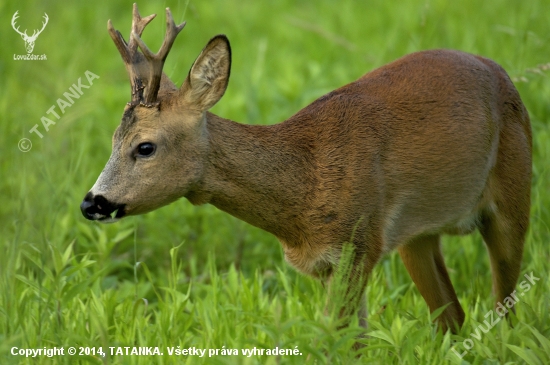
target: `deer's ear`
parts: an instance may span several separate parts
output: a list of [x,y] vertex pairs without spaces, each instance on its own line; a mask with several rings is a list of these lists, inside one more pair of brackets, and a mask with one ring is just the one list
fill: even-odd
[[206,111],[215,105],[223,95],[226,89],[229,79],[231,63],[231,51],[229,41],[225,35],[218,35],[211,39],[194,63],[186,79],[180,89],[181,96],[194,107],[202,111]]

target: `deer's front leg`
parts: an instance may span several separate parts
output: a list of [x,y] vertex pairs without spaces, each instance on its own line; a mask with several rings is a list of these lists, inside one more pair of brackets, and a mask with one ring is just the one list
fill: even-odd
[[[338,330],[348,326],[352,320],[353,316],[357,314],[359,326],[364,329],[357,337],[358,340],[366,337],[367,321],[367,308],[365,290],[368,276],[366,273],[362,275],[349,277],[341,276],[339,272],[335,272],[328,277],[326,284],[328,288],[328,292],[327,301],[325,307],[325,314],[338,319]],[[361,348],[365,345],[357,340],[352,347],[356,350]]]
[[[325,313],[332,315],[340,320],[339,329],[348,326],[353,316],[357,314],[359,325],[366,330],[367,326],[367,315],[368,317],[365,289],[371,272],[374,265],[377,261],[378,257],[364,255],[360,257],[354,257],[350,260],[343,259],[338,266],[328,277],[325,285],[328,289],[328,294],[325,309]],[[364,334],[359,336],[364,338]]]
[[[338,329],[348,326],[352,320],[353,316],[357,315],[359,326],[363,328],[362,333],[358,335],[357,339],[366,338],[367,321],[368,311],[365,291],[367,283],[373,268],[381,256],[381,250],[373,249],[362,250],[359,254],[357,250],[349,246],[344,248],[338,266],[334,268],[326,280],[326,286],[328,289],[328,295],[325,309],[325,313],[329,314],[339,319]],[[354,349],[358,349],[364,346],[361,342],[356,341],[354,345]],[[381,245],[370,245],[371,249],[381,247]]]
[[325,315],[338,314],[334,316],[340,319],[344,322],[343,327],[349,324],[352,315],[357,314],[359,321],[361,327],[367,328],[366,320],[367,316],[367,311],[366,298],[364,293],[367,282],[367,277],[355,278],[355,280],[341,280],[337,273],[332,273],[325,281],[325,286],[328,290],[327,301],[325,305]]

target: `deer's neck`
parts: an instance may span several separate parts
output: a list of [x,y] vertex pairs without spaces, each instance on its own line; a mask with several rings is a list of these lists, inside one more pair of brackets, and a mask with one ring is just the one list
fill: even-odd
[[311,144],[303,139],[305,134],[295,130],[291,124],[285,123],[272,126],[259,126],[239,124],[207,113],[207,121],[209,140],[209,154],[205,166],[204,177],[199,188],[187,197],[193,204],[210,203],[236,217],[272,233],[283,239],[289,235],[295,235],[296,230],[300,231],[300,214],[305,211],[311,194],[307,189],[312,187],[314,177],[312,165]]

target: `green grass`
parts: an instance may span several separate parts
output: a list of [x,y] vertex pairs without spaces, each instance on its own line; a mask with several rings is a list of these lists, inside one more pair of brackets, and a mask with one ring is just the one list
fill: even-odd
[[[159,47],[164,33],[164,8],[169,5],[177,23],[187,19],[187,27],[179,36],[164,68],[177,85],[183,81],[194,58],[211,37],[222,32],[229,37],[234,55],[229,90],[213,111],[227,118],[250,124],[272,124],[282,121],[323,94],[360,77],[364,73],[408,53],[429,48],[454,48],[486,56],[500,63],[513,78],[532,119],[534,150],[532,216],[521,273],[532,273],[541,279],[517,303],[511,326],[503,320],[477,340],[461,360],[452,349],[460,353],[493,306],[489,260],[479,234],[443,239],[446,263],[467,319],[459,335],[441,334],[431,323],[428,309],[395,252],[386,256],[375,268],[367,290],[370,333],[360,359],[352,348],[358,324],[337,331],[337,322],[322,314],[327,294],[320,283],[296,273],[284,261],[277,239],[209,206],[195,207],[183,200],[149,214],[106,226],[83,220],[78,206],[110,156],[111,137],[129,97],[129,85],[122,61],[106,30],[107,18],[128,38],[132,2],[26,2],[10,0],[0,3],[2,46],[0,50],[0,307],[0,364],[304,364],[396,363],[413,364],[461,364],[550,363],[550,286],[549,282],[550,202],[550,72],[539,66],[550,63],[550,32],[547,0],[449,1],[321,1],[179,1],[139,3],[142,14],[160,14],[143,36],[152,49]],[[26,358],[10,355],[11,348],[91,347],[158,346],[165,356],[74,356]],[[39,121],[79,77],[86,86],[86,70],[100,76],[46,133]],[[39,27],[44,11],[49,15],[49,23],[36,42],[34,54],[47,54],[47,61],[15,61],[12,54],[25,54],[22,39],[11,29],[10,19],[18,9],[21,29]],[[302,356],[221,356],[222,349],[248,349],[298,348]],[[219,357],[168,356],[166,347],[219,349]],[[16,144],[23,137],[32,141],[30,152],[20,152]],[[36,123],[43,137],[28,133]]]

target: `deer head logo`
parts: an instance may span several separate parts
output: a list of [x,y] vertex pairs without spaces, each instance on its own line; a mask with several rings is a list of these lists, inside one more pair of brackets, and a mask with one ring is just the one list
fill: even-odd
[[32,53],[36,40],[39,34],[43,31],[47,24],[49,19],[46,13],[44,15],[44,21],[42,25],[42,29],[38,30],[34,30],[32,35],[30,36],[27,35],[27,29],[23,32],[19,31],[19,26],[16,27],[16,20],[19,16],[18,15],[18,10],[13,16],[11,23],[14,30],[21,35],[25,43],[25,47],[28,53]]

